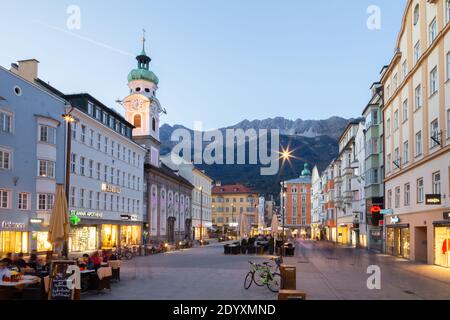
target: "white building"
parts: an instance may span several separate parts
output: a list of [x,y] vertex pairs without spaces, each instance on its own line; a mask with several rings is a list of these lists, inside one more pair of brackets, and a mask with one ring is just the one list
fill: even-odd
[[353,179],[355,172],[359,166],[356,161],[356,135],[361,125],[359,121],[353,121],[346,127],[339,140],[339,154],[337,158],[334,162],[335,201],[335,205],[337,217],[337,242],[344,244],[355,245],[357,244],[359,228],[359,214],[354,214],[354,212],[352,180],[354,184],[358,181]]
[[365,128],[365,124],[360,122],[355,137],[354,152],[354,156],[352,164],[353,170],[353,176],[351,180],[352,200],[352,211],[358,228],[355,228],[356,234],[356,245],[363,247],[367,247],[367,237],[368,233],[366,211],[365,188],[365,134],[364,136]]
[[138,245],[142,243],[143,212],[144,204],[143,200],[144,188],[143,182],[145,149],[130,139],[133,126],[117,113],[88,94],[77,94],[64,96],[73,106],[66,111],[76,120],[72,125],[72,129],[70,165],[70,186],[69,205],[71,225],[71,232],[68,243],[70,252],[81,252],[103,248],[111,248],[123,246]]
[[208,236],[208,229],[212,229],[212,211],[211,206],[212,198],[211,193],[213,180],[203,171],[198,169],[190,162],[185,161],[184,159],[174,154],[170,154],[161,157],[161,161],[171,169],[177,171],[180,175],[191,183],[195,187],[192,191],[192,225],[194,234],[193,235],[194,239],[199,240],[200,238],[200,233],[202,233],[201,239],[206,239]]
[[316,237],[320,237],[320,233],[322,222],[323,213],[322,210],[322,203],[323,199],[322,188],[322,180],[319,173],[317,166],[314,166],[311,176],[311,235],[312,239],[316,239]]

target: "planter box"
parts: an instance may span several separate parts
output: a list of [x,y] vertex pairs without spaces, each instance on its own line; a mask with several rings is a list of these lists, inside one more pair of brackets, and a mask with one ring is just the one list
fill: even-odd
[[258,255],[264,255],[264,246],[258,246],[256,250]]

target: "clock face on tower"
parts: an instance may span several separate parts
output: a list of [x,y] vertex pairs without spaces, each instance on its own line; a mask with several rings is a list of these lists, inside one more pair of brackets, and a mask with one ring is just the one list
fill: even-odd
[[124,99],[123,104],[127,110],[132,111],[141,111],[146,110],[150,105],[150,99],[140,94],[133,94]]

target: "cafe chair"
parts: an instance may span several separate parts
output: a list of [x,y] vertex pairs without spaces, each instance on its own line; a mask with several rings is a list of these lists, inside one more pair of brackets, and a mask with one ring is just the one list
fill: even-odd
[[98,269],[96,274],[94,274],[91,278],[90,289],[92,290],[96,290],[98,294],[102,293],[105,289],[109,289],[110,292],[111,290],[111,286],[110,282],[112,277],[112,268],[110,267],[103,267]]

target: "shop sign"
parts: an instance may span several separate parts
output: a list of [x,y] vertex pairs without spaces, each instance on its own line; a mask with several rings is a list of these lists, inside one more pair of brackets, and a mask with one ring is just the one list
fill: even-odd
[[426,197],[426,205],[441,205],[441,195],[439,194],[427,194]]
[[2,220],[0,226],[1,226],[0,229],[11,230],[24,230],[26,227],[25,223],[21,223],[4,220]]
[[93,218],[97,218],[101,219],[103,216],[104,215],[100,212],[91,212],[79,210],[70,210],[70,216],[84,217]]
[[121,215],[121,219],[123,220],[132,221],[137,221],[138,219],[138,215],[133,214],[131,215]]
[[111,185],[104,183],[103,182],[101,188],[102,192],[114,193],[119,194],[121,193],[121,188]]
[[370,210],[371,213],[380,213],[381,211],[381,207],[376,205],[375,205],[371,207]]
[[400,218],[397,216],[394,216],[390,217],[390,223],[392,224],[396,224],[400,222]]
[[30,224],[42,224],[44,220],[43,219],[35,218],[30,218],[30,221],[29,219]]
[[444,212],[443,215],[443,219],[446,220],[450,220],[450,211],[448,212]]
[[382,209],[384,210],[380,210],[380,214],[387,215],[391,214],[393,213],[393,209]]

